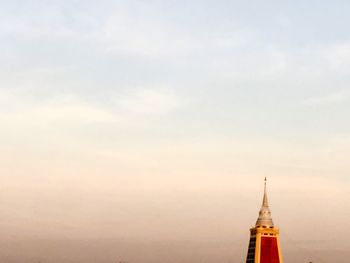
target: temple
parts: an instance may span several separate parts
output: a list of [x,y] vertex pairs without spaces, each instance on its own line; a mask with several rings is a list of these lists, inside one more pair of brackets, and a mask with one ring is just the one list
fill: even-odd
[[267,193],[266,186],[266,179],[265,177],[264,189],[264,193],[263,200],[261,208],[259,212],[259,216],[254,227],[250,229],[250,238],[247,256],[246,263],[283,263],[282,258],[280,244],[279,233],[279,229],[275,227],[272,219],[271,214],[268,203]]

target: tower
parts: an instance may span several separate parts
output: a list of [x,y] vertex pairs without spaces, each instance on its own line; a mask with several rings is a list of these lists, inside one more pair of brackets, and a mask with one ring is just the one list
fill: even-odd
[[266,183],[267,181],[265,177],[264,188],[264,193],[263,200],[261,208],[259,212],[259,216],[254,227],[250,229],[250,237],[246,263],[283,263],[282,258],[280,244],[279,233],[279,229],[274,226],[269,207],[266,188]]

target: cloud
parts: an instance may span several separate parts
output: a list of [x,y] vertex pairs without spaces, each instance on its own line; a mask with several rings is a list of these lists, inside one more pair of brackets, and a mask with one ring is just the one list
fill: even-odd
[[[3,109],[0,114],[0,119],[4,122],[11,124],[16,124],[34,126],[38,125],[67,124],[80,124],[110,122],[115,122],[119,119],[117,115],[88,103],[76,97],[68,95],[42,101],[31,101],[18,95],[2,92],[1,97],[6,99],[1,100]],[[14,107],[11,105],[17,105]]]
[[72,94],[62,94],[47,98],[36,98],[25,96],[24,91],[11,92],[8,90],[0,90],[0,121],[12,127],[56,127],[76,127],[80,125],[91,124],[97,125],[104,124],[109,124],[128,125],[137,123],[140,125],[147,125],[139,120],[141,116],[163,116],[179,109],[185,105],[185,100],[176,95],[171,90],[163,91],[152,89],[143,88],[141,89],[131,90],[125,94],[116,96],[112,103],[107,105],[102,104],[95,101],[86,100],[79,96]]
[[195,49],[197,45],[191,39],[187,39],[183,36],[174,35],[174,32],[171,33],[166,30],[157,24],[151,24],[147,21],[143,21],[142,25],[130,17],[121,15],[119,16],[110,18],[99,30],[92,33],[91,36],[94,39],[98,39],[104,48],[105,47],[108,52],[117,53],[126,53],[137,54],[147,56],[153,56],[162,55],[179,52],[184,52]]
[[324,96],[314,97],[309,98],[304,100],[302,103],[303,104],[309,106],[328,105],[341,103],[349,99],[350,97],[350,93],[348,92],[343,91],[339,91]]
[[116,103],[123,112],[139,115],[165,115],[177,109],[181,108],[184,104],[184,100],[177,96],[171,91],[163,92],[157,90],[151,89],[138,89],[131,92],[125,96],[117,99]]
[[349,67],[350,65],[350,43],[346,42],[341,42],[343,43],[339,43],[331,45],[326,51],[326,57],[328,58],[330,65],[331,68],[335,70],[343,69],[345,67]]
[[[254,32],[232,28],[231,24],[216,26],[214,31],[209,28],[205,30],[194,30],[195,24],[190,24],[183,26],[175,25],[169,21],[159,20],[160,12],[143,7],[143,13],[137,18],[131,13],[125,12],[111,15],[107,17],[96,27],[86,35],[89,41],[96,42],[98,47],[113,54],[130,54],[155,57],[171,55],[172,56],[195,54],[201,54],[205,51],[211,50],[212,52],[216,52],[220,49],[231,49],[244,46],[256,37]],[[208,36],[208,30],[212,32]]]

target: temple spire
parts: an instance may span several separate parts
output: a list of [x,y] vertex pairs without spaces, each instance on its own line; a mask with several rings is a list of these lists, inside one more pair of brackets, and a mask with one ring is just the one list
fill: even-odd
[[267,179],[265,176],[264,183],[264,193],[262,206],[268,207],[267,191],[266,188],[267,183]]
[[259,216],[256,222],[256,226],[250,229],[250,237],[247,255],[246,263],[283,263],[280,244],[279,233],[279,229],[275,227],[272,220],[271,213],[269,207],[267,193],[267,180],[265,176],[264,183],[264,187],[263,198],[260,211],[259,212]]
[[269,208],[267,194],[267,179],[265,176],[264,183],[264,193],[263,200],[261,208],[259,212],[259,216],[256,223],[256,226],[269,227],[273,227],[273,223],[270,210]]

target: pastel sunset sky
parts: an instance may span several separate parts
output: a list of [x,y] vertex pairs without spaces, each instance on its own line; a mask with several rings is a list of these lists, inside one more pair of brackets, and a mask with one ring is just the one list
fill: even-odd
[[350,1],[217,1],[147,0],[102,1],[81,0],[39,1],[2,0],[0,4],[0,230],[0,261],[8,263],[30,262],[79,263],[107,262],[149,263],[244,262],[249,238],[249,228],[254,225],[261,202],[264,176],[268,177],[269,200],[275,224],[280,228],[285,262],[330,262],[345,263],[350,256],[349,234],[350,198]]

